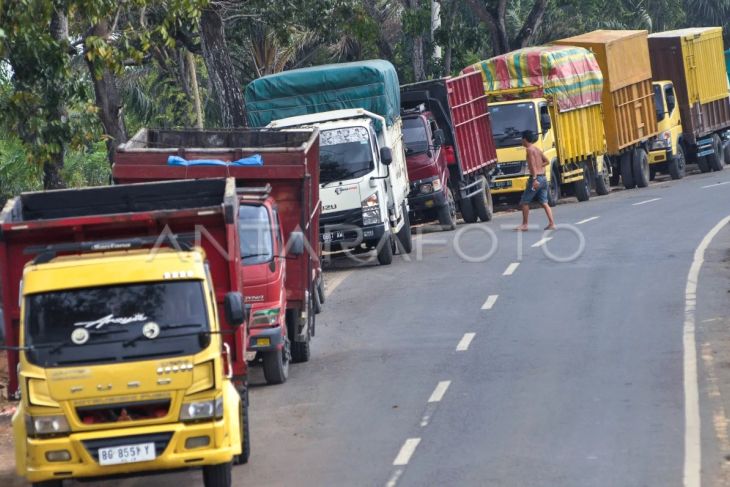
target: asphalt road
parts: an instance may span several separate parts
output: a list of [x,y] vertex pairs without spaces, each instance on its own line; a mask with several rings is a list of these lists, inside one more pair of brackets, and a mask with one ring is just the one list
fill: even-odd
[[[621,191],[583,203],[560,204],[555,210],[557,223],[570,225],[548,236],[538,229],[521,235],[510,229],[520,222],[518,213],[501,213],[489,224],[459,226],[456,232],[430,232],[417,236],[413,255],[396,258],[391,267],[363,266],[338,258],[327,273],[329,297],[318,321],[311,362],[293,366],[287,384],[265,387],[260,370],[254,370],[251,398],[252,454],[249,464],[234,468],[234,485],[283,486],[680,486],[683,480],[685,421],[683,369],[683,329],[687,275],[697,245],[718,222],[730,213],[730,169],[723,172],[653,183],[648,189]],[[700,365],[703,485],[721,485],[725,446],[717,427],[717,405],[708,399],[707,367]],[[727,275],[713,274],[705,287],[703,270],[698,289],[698,319],[727,319]],[[199,472],[155,477],[158,487],[202,484]],[[722,231],[712,243],[711,252],[724,252],[730,245],[730,231]],[[149,477],[98,485],[148,486]],[[541,211],[532,210],[532,222],[542,228],[546,221]]]

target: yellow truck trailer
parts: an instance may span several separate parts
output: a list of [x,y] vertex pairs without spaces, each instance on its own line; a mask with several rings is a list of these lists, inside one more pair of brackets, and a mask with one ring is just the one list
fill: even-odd
[[602,75],[592,54],[585,49],[549,46],[522,49],[481,62],[466,68],[463,72],[478,71],[482,73],[486,93],[490,99],[489,111],[499,162],[491,181],[493,195],[517,194],[524,191],[529,176],[524,149],[521,144],[521,133],[526,130],[534,132],[538,137],[536,144],[552,163],[546,175],[549,182],[549,203],[554,206],[562,194],[574,194],[581,202],[589,199],[592,186],[600,195],[609,193],[609,167],[604,163],[605,139],[601,110]]

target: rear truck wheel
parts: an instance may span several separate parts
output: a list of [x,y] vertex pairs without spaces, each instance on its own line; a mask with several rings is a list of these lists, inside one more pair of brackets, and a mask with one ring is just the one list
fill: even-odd
[[720,137],[716,134],[712,135],[713,143],[713,148],[714,152],[707,156],[707,160],[711,169],[714,171],[720,171],[724,169],[725,161],[724,153]]
[[560,182],[559,175],[556,164],[551,165],[551,179],[548,185],[548,203],[550,207],[555,207],[560,197]]
[[413,246],[412,243],[412,233],[409,214],[405,203],[403,203],[402,207],[404,223],[400,231],[397,232],[397,238],[399,245],[399,254],[411,254]]
[[725,141],[723,145],[723,149],[724,161],[726,165],[730,164],[730,141]]
[[264,378],[268,384],[281,384],[287,381],[289,369],[289,364],[291,356],[289,339],[285,335],[282,350],[262,353]]
[[684,151],[681,145],[677,147],[677,153],[672,157],[670,159],[667,164],[670,177],[674,180],[680,179],[684,177],[686,173],[686,160],[685,156]]
[[232,462],[223,463],[223,464],[204,466],[203,469],[203,482],[205,487],[230,487],[232,482]]
[[595,186],[597,195],[606,195],[610,192],[610,188],[611,184],[608,162],[605,157],[602,167],[602,170],[596,174],[595,181]]
[[448,186],[446,189],[447,204],[438,210],[438,221],[444,231],[450,231],[456,229],[456,207],[452,191]]
[[590,197],[591,190],[590,181],[590,171],[585,163],[583,166],[583,179],[573,183],[574,187],[574,191],[577,198],[579,202],[589,201]]
[[393,253],[392,238],[389,232],[385,234],[385,235],[378,244],[379,248],[377,250],[377,260],[380,265],[391,265],[393,258]]
[[656,177],[657,173],[657,169],[651,166],[650,167],[650,181],[654,181]]
[[711,171],[711,168],[708,161],[706,156],[702,156],[697,158],[697,163],[698,167],[702,173],[706,173]]
[[621,169],[621,177],[623,184],[626,189],[633,189],[636,185],[633,178],[632,155],[632,151],[627,151],[621,155],[620,163]]
[[476,211],[473,204],[472,198],[462,198],[459,203],[460,207],[460,211],[463,219],[467,224],[476,223],[478,218]]
[[325,289],[324,274],[320,272],[320,276],[317,282],[317,287],[318,295],[320,299],[320,304],[324,306],[326,298]]
[[493,204],[489,187],[486,178],[482,176],[481,178],[483,186],[483,191],[480,192],[472,197],[472,202],[480,221],[485,222],[491,221],[493,214]]
[[607,164],[610,165],[611,169],[610,182],[609,180],[611,186],[618,186],[620,182],[620,158],[619,160],[619,164],[618,166],[614,164],[613,160],[606,156],[604,161],[608,160]]
[[637,148],[633,151],[632,162],[634,181],[639,188],[643,188],[649,186],[650,176],[650,170],[648,156],[645,150]]
[[297,332],[302,326],[302,317],[300,312],[293,309],[290,313],[292,325],[288,330],[289,336],[291,337],[290,341],[291,351],[291,363],[298,363],[307,362],[310,357],[310,342],[314,327],[314,319],[315,315],[312,311],[313,304],[311,303],[312,297],[310,293],[310,301],[307,305],[308,309],[307,314],[307,322],[305,325],[303,340],[297,340],[298,335]]
[[320,290],[318,285],[315,285],[313,289],[314,296],[313,301],[313,305],[314,313],[316,314],[320,314],[322,310],[322,299],[320,296]]
[[248,405],[248,390],[245,395],[241,397],[240,406],[240,423],[241,439],[242,443],[241,448],[241,454],[236,456],[234,459],[234,464],[239,465],[248,463],[250,455],[250,443]]

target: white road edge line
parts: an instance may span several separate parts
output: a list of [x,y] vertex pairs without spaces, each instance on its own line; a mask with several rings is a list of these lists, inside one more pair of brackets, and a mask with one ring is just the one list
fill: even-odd
[[661,200],[663,198],[654,198],[652,199],[651,199],[639,202],[632,204],[632,206],[637,206],[653,202]]
[[340,284],[354,271],[351,270],[344,271],[337,271],[329,273],[325,280],[325,296],[327,297],[331,296]]
[[519,263],[511,263],[511,265],[510,263],[505,271],[504,270],[503,276],[508,276],[513,274],[519,265]]
[[730,181],[724,181],[726,182],[715,183],[701,187],[701,189],[705,189],[714,187],[719,186],[730,184]]
[[456,348],[456,351],[464,351],[468,350],[469,347],[471,342],[475,336],[475,333],[465,333],[462,338],[459,342]]
[[587,218],[576,223],[576,225],[581,225],[600,218],[599,216],[592,216],[594,217]]
[[401,448],[393,463],[394,466],[404,466],[408,464],[416,448],[422,439],[418,438],[408,438],[405,442]]
[[498,298],[498,295],[490,295],[481,307],[482,310],[488,310],[492,309]]
[[705,252],[712,240],[730,221],[730,215],[722,220],[704,237],[695,251],[693,261],[688,274],[685,295],[685,316],[683,330],[683,364],[684,386],[685,420],[685,450],[683,483],[685,487],[701,487],[701,420],[699,408],[698,375],[696,335],[695,322],[696,295],[699,276],[704,260]]
[[532,248],[536,248],[544,245],[549,241],[553,239],[553,237],[545,237],[540,240],[532,245],[531,246]]
[[432,393],[428,400],[428,403],[440,402],[443,398],[452,381],[448,380],[446,381],[440,381]]

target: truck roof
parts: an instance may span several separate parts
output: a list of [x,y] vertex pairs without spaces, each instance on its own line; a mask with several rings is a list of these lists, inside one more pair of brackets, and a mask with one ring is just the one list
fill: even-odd
[[645,36],[649,33],[645,30],[610,30],[600,29],[594,31],[563,39],[560,40],[561,44],[565,45],[572,41],[582,45],[583,44],[595,44],[600,45],[605,44],[609,44],[616,41],[622,41],[629,38]]
[[360,119],[363,124],[368,123],[374,118],[377,119],[381,117],[363,109],[343,109],[311,114],[291,117],[273,121],[269,124],[268,128],[285,128],[299,126],[320,126],[324,123],[343,121],[347,120],[350,124],[355,120]]
[[667,31],[649,34],[649,38],[663,38],[695,36],[701,35],[707,32],[718,31],[722,31],[722,27],[690,27],[692,28],[687,28]]

